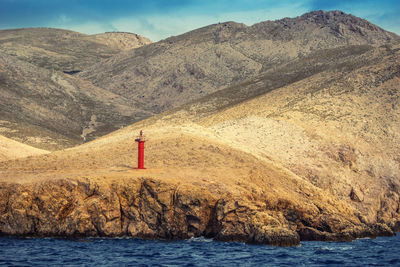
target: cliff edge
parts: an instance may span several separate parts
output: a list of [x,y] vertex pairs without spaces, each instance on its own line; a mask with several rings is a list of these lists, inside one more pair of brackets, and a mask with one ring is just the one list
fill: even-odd
[[199,127],[187,127],[180,130],[176,128],[150,128],[151,140],[146,147],[146,163],[149,169],[140,171],[133,168],[135,160],[133,137],[121,133],[76,148],[50,154],[0,163],[2,179],[0,187],[0,231],[1,235],[79,237],[102,236],[106,237],[127,236],[144,238],[179,239],[203,236],[225,241],[238,241],[286,246],[299,244],[300,240],[352,240],[358,237],[382,235],[394,235],[393,230],[384,224],[369,224],[357,210],[323,190],[318,188],[272,161],[261,160],[249,154],[221,143]]

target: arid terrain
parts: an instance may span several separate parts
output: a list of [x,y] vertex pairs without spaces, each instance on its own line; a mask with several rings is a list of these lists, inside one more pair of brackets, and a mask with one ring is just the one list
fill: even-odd
[[[63,145],[58,136],[53,138],[60,150],[50,153],[2,138],[0,150],[0,234],[31,236],[129,236],[148,238],[180,239],[195,236],[213,237],[218,240],[281,245],[296,245],[301,240],[352,240],[357,237],[391,235],[400,230],[400,44],[398,35],[389,33],[366,21],[338,11],[326,12],[319,11],[295,18],[262,23],[251,26],[233,23],[214,25],[121,53],[92,66],[77,75],[57,76],[59,80],[73,84],[89,97],[97,111],[88,114],[100,116],[109,102],[115,104],[115,117],[102,116],[104,121],[117,119],[119,115],[147,111],[137,122],[121,129],[75,147],[72,141]],[[134,140],[141,129],[145,134],[145,170],[136,170],[137,146]],[[52,132],[69,137],[69,125],[61,121],[61,126],[50,128]],[[9,129],[8,134],[25,144],[29,144],[20,131]],[[7,61],[22,64],[16,57],[4,55],[2,68],[11,68]],[[204,71],[201,77],[185,68],[194,62]],[[67,75],[51,71],[30,86],[52,79],[52,75]],[[241,47],[243,58],[226,56]],[[67,120],[73,110],[59,111]],[[68,106],[87,101],[70,99]],[[180,82],[182,92],[172,89]],[[11,69],[7,78],[19,73]],[[66,87],[61,86],[55,92],[65,92]],[[147,75],[137,74],[147,67]],[[126,88],[120,82],[124,76]],[[46,112],[57,110],[57,105]],[[153,62],[170,62],[165,65]],[[19,153],[9,153],[12,148]],[[17,79],[8,84],[17,84]]]
[[94,35],[87,35],[67,30],[47,28],[27,28],[23,29],[0,30],[0,49],[2,53],[15,57],[20,60],[28,62],[38,67],[69,73],[76,73],[102,60],[117,54],[123,51],[135,48],[151,43],[150,40],[137,34],[113,32]]
[[215,24],[136,49],[110,58],[79,73],[79,77],[92,81],[95,85],[105,88],[117,94],[130,97],[138,101],[155,112],[161,112],[214,92],[226,86],[235,84],[292,60],[304,57],[315,51],[350,45],[381,45],[400,38],[366,21],[339,11],[330,12],[316,11],[294,18],[287,18],[275,21],[266,21],[250,26],[233,22]]
[[74,146],[83,142],[105,134],[154,114],[145,110],[137,101],[114,94],[107,90],[94,86],[89,82],[80,79],[69,74],[85,68],[103,59],[119,53],[129,48],[134,48],[149,43],[147,39],[134,34],[120,33],[108,33],[91,36],[64,30],[38,28],[34,29],[8,30],[0,31],[0,98],[4,100],[0,102],[0,134],[13,139],[42,149],[55,150]]
[[[86,35],[71,31],[45,28],[6,30],[0,31],[0,74],[1,98],[8,100],[1,103],[0,116],[4,122],[1,126],[4,130],[0,134],[17,141],[27,142],[34,147],[50,150],[72,147],[143,119],[200,98],[229,86],[237,84],[264,72],[278,68],[283,64],[306,57],[319,51],[353,45],[379,46],[399,40],[398,36],[382,29],[360,18],[338,11],[314,11],[295,18],[287,18],[275,21],[266,21],[250,26],[233,22],[215,24],[154,43],[139,35],[126,33],[109,33],[94,35]],[[288,82],[307,77],[308,73],[304,72]],[[300,70],[308,66],[297,66]]]
[[36,155],[46,154],[50,152],[49,151],[38,149],[27,145],[22,143],[17,142],[13,140],[0,136],[0,148],[1,146],[0,155],[0,161],[4,161],[13,159],[26,157]]

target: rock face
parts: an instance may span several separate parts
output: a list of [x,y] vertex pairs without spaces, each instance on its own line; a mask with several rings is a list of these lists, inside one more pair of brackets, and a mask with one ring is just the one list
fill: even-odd
[[298,245],[300,240],[352,240],[357,237],[384,235],[393,235],[393,230],[383,225],[373,227],[356,220],[350,221],[337,214],[325,214],[321,211],[310,214],[303,210],[284,202],[268,203],[263,206],[251,206],[239,199],[218,199],[208,193],[192,187],[182,187],[151,179],[139,178],[125,180],[121,183],[116,181],[106,186],[87,180],[70,181],[66,180],[48,181],[32,185],[2,184],[0,188],[0,234],[23,236],[46,236],[79,237],[101,236],[105,237],[128,236],[143,238],[180,239],[202,236],[210,237],[224,241],[238,241],[285,246]]

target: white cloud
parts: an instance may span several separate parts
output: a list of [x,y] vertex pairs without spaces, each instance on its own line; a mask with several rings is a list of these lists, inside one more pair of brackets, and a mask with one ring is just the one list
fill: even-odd
[[215,23],[215,19],[207,16],[190,16],[182,17],[166,16],[151,16],[139,18],[140,17],[132,18],[124,18],[113,21],[112,24],[118,31],[124,31],[137,33],[151,39],[151,40],[156,41],[169,37],[169,36],[181,34],[194,29],[214,23]]
[[71,18],[63,14],[57,17],[57,19],[51,23],[50,22],[50,27],[66,29],[76,31],[81,33],[90,34],[94,34],[101,33],[109,31],[116,31],[118,30],[111,25],[112,24],[94,21],[89,21],[81,23],[77,23]]
[[134,17],[126,17],[114,20],[111,23],[116,30],[120,31],[124,31],[137,33],[149,38],[154,41],[166,38],[173,35],[178,35],[201,27],[220,22],[233,21],[240,23],[244,23],[248,25],[267,20],[273,20],[285,17],[292,17],[300,15],[308,11],[301,4],[293,5],[284,5],[268,9],[255,10],[242,12],[228,12],[217,15],[202,15],[178,13],[165,15],[154,15],[143,17],[136,16]]
[[58,18],[58,23],[61,24],[65,24],[70,22],[72,20],[64,14],[61,14]]
[[242,22],[249,25],[267,20],[274,20],[281,19],[285,17],[295,17],[307,12],[308,10],[301,4],[293,4],[289,5],[288,4],[268,9],[264,9],[245,12],[237,12],[223,13],[219,16],[223,21],[232,20],[238,22]]
[[66,27],[68,29],[83,33],[90,34],[95,34],[107,32],[116,31],[118,30],[115,28],[110,24],[106,24],[95,22],[87,22],[87,23],[72,25],[71,24]]

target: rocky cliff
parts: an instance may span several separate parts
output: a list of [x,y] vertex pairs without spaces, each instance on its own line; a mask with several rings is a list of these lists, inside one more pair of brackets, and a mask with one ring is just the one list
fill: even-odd
[[150,178],[130,178],[111,182],[106,185],[88,180],[61,180],[41,182],[33,185],[0,184],[0,234],[9,234],[19,236],[39,236],[86,237],[95,236],[110,237],[127,236],[143,238],[172,239],[184,239],[192,237],[204,236],[224,241],[238,241],[286,246],[299,244],[299,240],[349,241],[359,237],[371,237],[379,235],[393,235],[393,231],[383,224],[369,225],[364,223],[354,214],[345,209],[346,214],[341,214],[343,207],[337,207],[324,203],[309,203],[305,204],[294,203],[284,198],[271,198],[251,204],[239,196],[233,197],[227,195],[221,198],[212,195],[206,190],[188,185],[168,183]]
[[[148,149],[152,156],[147,160],[152,169],[142,172],[133,170],[121,159],[129,153],[118,145],[121,156],[102,150],[103,156],[76,154],[54,155],[3,163],[2,182],[0,186],[0,235],[78,237],[101,236],[105,237],[128,236],[143,238],[180,239],[201,236],[211,237],[217,240],[280,245],[297,245],[300,240],[352,240],[358,237],[382,235],[393,235],[393,230],[383,224],[367,224],[361,214],[345,203],[280,168],[214,142],[208,142],[189,135],[181,136],[177,147],[163,152],[179,157],[186,157],[180,150],[200,150],[180,165],[175,158],[166,164],[156,151],[165,143],[174,141],[168,138],[153,139],[153,143]],[[114,162],[106,162],[100,158],[113,156],[118,159]],[[233,162],[241,163],[241,171],[234,170]],[[207,161],[212,158],[218,161],[218,168]],[[201,171],[200,165],[211,164],[210,169]],[[223,164],[231,167],[222,169]],[[101,167],[104,163],[111,166]],[[79,168],[79,174],[73,171]]]
[[277,162],[261,158],[225,144],[226,140],[217,138],[209,131],[198,126],[164,126],[156,124],[146,128],[149,140],[146,146],[145,166],[149,169],[141,171],[135,170],[136,152],[131,129],[125,129],[112,135],[76,148],[45,155],[10,161],[0,162],[1,173],[0,202],[0,232],[4,235],[31,236],[56,236],[69,237],[104,236],[108,237],[127,236],[146,238],[180,239],[195,236],[205,236],[225,241],[238,241],[276,245],[296,245],[301,240],[352,240],[358,237],[382,235],[393,235],[399,224],[395,219],[392,223],[370,223],[365,216],[346,201],[341,200],[326,190],[322,190],[305,179],[286,169]]

